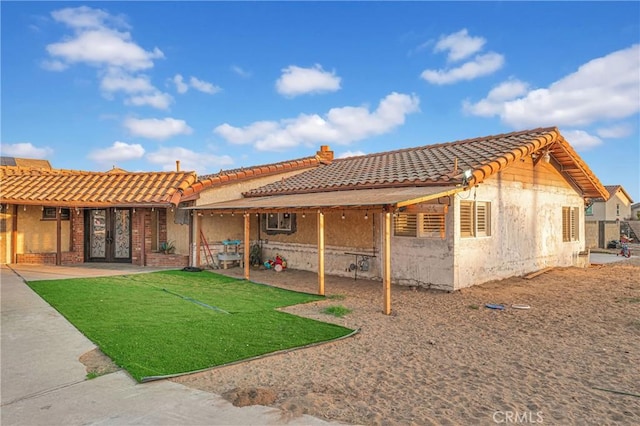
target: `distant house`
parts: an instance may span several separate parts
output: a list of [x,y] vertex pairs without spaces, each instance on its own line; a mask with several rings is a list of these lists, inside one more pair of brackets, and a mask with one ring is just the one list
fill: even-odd
[[639,202],[631,205],[631,219],[634,220],[640,220],[640,202]]
[[598,247],[602,248],[606,247],[607,242],[613,240],[618,240],[620,237],[620,227],[621,223],[630,219],[632,215],[632,210],[631,206],[633,201],[629,195],[621,185],[605,185],[608,196],[607,198],[599,197],[592,199],[590,204],[585,211],[585,223],[587,231],[586,235],[587,247],[592,248]]
[[[324,294],[324,273],[382,279],[385,297],[383,312],[390,313],[390,283],[454,290],[489,281],[527,273],[547,267],[576,265],[585,246],[584,212],[586,199],[610,197],[607,190],[556,128],[538,129],[334,160],[304,172],[246,192],[236,199],[199,205],[192,208],[201,218],[220,216],[228,220],[225,230],[246,242],[260,241],[264,258],[284,257],[289,267],[318,272],[318,292]],[[245,277],[251,273],[245,261]]]
[[[194,172],[154,172],[132,173],[116,167],[107,172],[94,172],[53,169],[47,160],[1,157],[0,168],[0,263],[27,263],[68,264],[88,262],[107,262],[130,263],[142,266],[188,266],[190,257],[198,258],[195,247],[201,236],[193,233],[193,218],[190,211],[182,208],[200,203],[239,197],[242,192],[318,166],[323,162],[324,152],[320,151],[316,155],[300,159],[220,172],[198,178]],[[211,242],[234,237],[227,227],[217,227],[216,218],[210,218],[202,228]],[[166,245],[171,247],[170,254],[163,250]]]

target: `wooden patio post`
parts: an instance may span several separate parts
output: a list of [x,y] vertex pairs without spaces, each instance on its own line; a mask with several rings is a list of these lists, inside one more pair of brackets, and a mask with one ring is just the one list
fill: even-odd
[[13,205],[12,222],[11,246],[11,263],[18,263],[17,258],[18,248],[17,244],[18,238],[18,229],[17,231],[18,223],[18,205]]
[[324,251],[325,247],[324,234],[324,215],[321,211],[317,211],[317,224],[318,230],[317,234],[318,242],[318,295],[325,295],[325,264]]
[[56,206],[56,261],[55,259],[56,265],[61,265],[61,208]]
[[245,212],[244,217],[244,255],[243,253],[244,261],[244,278],[249,281],[250,277],[250,214]]
[[383,284],[384,302],[383,311],[385,315],[391,315],[391,240],[390,236],[391,224],[391,212],[384,212],[384,242],[383,247],[384,252],[383,259],[384,264],[383,277]]
[[195,224],[192,234],[191,232],[192,237],[195,242],[193,245],[195,248],[194,258],[192,261],[192,266],[197,267],[201,267],[201,258],[202,232],[202,217],[196,209],[195,214],[195,220]]

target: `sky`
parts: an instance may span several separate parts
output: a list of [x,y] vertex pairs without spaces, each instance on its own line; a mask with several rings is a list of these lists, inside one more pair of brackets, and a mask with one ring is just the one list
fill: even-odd
[[556,125],[604,185],[622,185],[636,203],[640,201],[640,2],[104,2],[0,2],[1,27],[1,153],[5,156],[48,159],[55,168],[106,171],[116,166],[130,171],[174,171],[178,159],[182,170],[193,170],[202,175],[228,169],[289,160],[314,155],[321,145],[329,145],[339,158]]

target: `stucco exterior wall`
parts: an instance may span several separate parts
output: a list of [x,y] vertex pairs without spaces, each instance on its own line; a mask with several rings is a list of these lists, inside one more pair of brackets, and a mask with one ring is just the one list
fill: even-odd
[[[34,206],[30,206],[25,210],[21,207],[18,208],[17,215],[18,228],[16,254],[43,253],[55,253],[57,245],[56,238],[56,220],[43,220],[41,208]],[[70,220],[63,220],[61,223],[61,248],[63,252],[68,251],[70,246]],[[71,214],[75,214],[72,209]]]
[[[547,267],[577,265],[578,254],[585,249],[584,201],[551,165],[540,163],[534,168],[529,164],[524,163],[496,175],[477,187],[456,196],[454,204],[455,217],[460,218],[460,200],[466,199],[491,202],[491,225],[492,233],[490,237],[461,238],[459,220],[455,221],[455,233],[454,290],[489,281],[522,275]],[[562,242],[562,207],[577,207],[578,237],[576,241]]]
[[[337,211],[328,211],[324,214],[325,244],[325,273],[340,276],[354,276],[354,272],[349,270],[350,263],[355,263],[355,255],[345,253],[366,253],[379,255],[378,236],[379,215],[370,212],[365,220],[365,212],[360,210],[344,211]],[[268,239],[268,243],[263,245],[263,257],[273,259],[278,254],[285,257],[289,266],[293,268],[312,271],[317,271],[318,265],[317,236],[317,212],[309,212],[303,218],[301,214],[297,214],[297,233],[289,235],[266,235],[262,232],[263,238]],[[376,258],[369,258],[369,271],[358,271],[358,276],[372,278],[381,276]],[[344,212],[345,218],[341,219]]]
[[[445,217],[445,238],[433,237],[406,237],[391,235],[391,279],[394,284],[416,286],[433,289],[448,290],[453,290],[454,268],[454,246],[453,242],[454,232],[454,217],[453,212],[450,207]],[[383,259],[378,259],[380,263]]]
[[588,220],[594,220],[598,221],[603,220],[611,221],[616,219],[623,220],[628,220],[631,216],[631,201],[626,197],[622,191],[619,190],[609,198],[606,202],[602,201],[596,201],[593,203],[592,210],[593,215],[588,216]]
[[196,201],[197,206],[242,198],[242,194],[248,191],[300,173],[309,169],[303,169],[284,173],[251,179],[208,188],[200,192],[199,197]]

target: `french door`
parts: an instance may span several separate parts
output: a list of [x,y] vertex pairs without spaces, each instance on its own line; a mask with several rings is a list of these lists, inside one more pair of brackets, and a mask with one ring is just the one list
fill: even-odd
[[86,211],[85,222],[86,223],[85,242],[86,251],[85,260],[91,262],[116,262],[131,263],[131,209],[109,208],[104,209],[93,209]]

